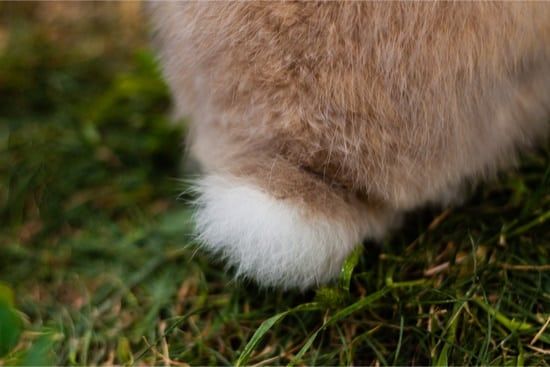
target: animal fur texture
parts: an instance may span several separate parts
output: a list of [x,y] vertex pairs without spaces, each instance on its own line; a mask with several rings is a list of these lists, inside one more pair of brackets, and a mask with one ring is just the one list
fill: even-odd
[[193,155],[202,163],[205,172],[197,187],[200,193],[196,217],[198,234],[206,249],[225,258],[239,275],[252,278],[262,285],[302,289],[331,280],[338,274],[342,261],[363,238],[380,238],[398,223],[402,213],[429,203],[449,204],[458,197],[464,186],[492,174],[499,168],[513,164],[518,152],[546,136],[550,111],[550,3],[436,2],[351,2],[341,3],[215,2],[164,2],[151,4],[161,64],[173,94],[178,114],[190,116],[192,123],[189,144]]

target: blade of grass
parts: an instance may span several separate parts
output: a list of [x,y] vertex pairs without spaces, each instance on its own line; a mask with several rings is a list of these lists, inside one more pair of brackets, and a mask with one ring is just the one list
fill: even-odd
[[456,333],[460,314],[464,307],[465,302],[456,302],[453,306],[453,310],[451,316],[449,320],[447,337],[444,342],[444,345],[439,355],[434,364],[434,366],[448,366],[448,362],[449,360],[448,355],[451,348],[455,342],[456,338]]
[[301,349],[291,361],[288,366],[292,366],[299,361],[302,357],[309,349],[317,337],[320,332],[325,329],[329,326],[345,318],[358,311],[368,307],[374,302],[379,299],[386,295],[390,290],[389,288],[384,288],[368,296],[337,312],[331,317],[316,331],[310,336],[304,345]]
[[474,297],[472,300],[482,309],[510,331],[526,332],[534,328],[532,324],[511,319],[510,319],[502,313],[483,301],[480,297]]
[[358,245],[346,259],[342,267],[340,274],[339,281],[339,287],[347,292],[345,293],[349,293],[352,274],[358,263],[364,251],[364,247],[362,245]]
[[397,345],[393,361],[393,365],[397,365],[396,364],[401,348],[403,336],[404,322],[404,318],[402,314],[400,318],[400,323],[399,336]]
[[306,303],[298,306],[289,310],[282,312],[271,317],[266,320],[260,325],[251,338],[245,347],[235,363],[235,366],[246,366],[251,354],[255,348],[269,330],[278,322],[290,314],[298,312],[309,311],[316,311],[320,309],[320,306],[316,303]]

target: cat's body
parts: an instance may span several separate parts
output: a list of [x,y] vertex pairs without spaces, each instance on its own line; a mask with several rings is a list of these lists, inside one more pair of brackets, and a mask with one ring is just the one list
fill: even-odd
[[245,3],[153,3],[153,16],[158,32],[161,60],[179,112],[190,116],[193,123],[190,136],[192,151],[205,167],[206,177],[197,185],[201,194],[197,216],[198,231],[206,247],[223,255],[243,275],[253,277],[262,284],[302,288],[334,278],[345,256],[364,238],[379,238],[397,223],[401,213],[428,203],[448,203],[458,196],[465,182],[475,181],[514,161],[517,151],[546,135],[550,113],[550,3]]

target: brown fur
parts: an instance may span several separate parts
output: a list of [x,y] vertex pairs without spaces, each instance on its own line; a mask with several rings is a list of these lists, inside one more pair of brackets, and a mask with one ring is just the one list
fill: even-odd
[[531,145],[537,137],[545,137],[550,113],[550,3],[362,3],[274,3],[256,2],[234,3],[178,3],[152,4],[164,73],[173,92],[178,112],[190,116],[194,124],[191,135],[192,150],[208,171],[227,171],[250,179],[277,197],[300,201],[313,209],[336,214],[346,210],[346,205],[403,211],[431,202],[443,202],[453,198],[462,183],[476,180],[513,161],[519,149]]

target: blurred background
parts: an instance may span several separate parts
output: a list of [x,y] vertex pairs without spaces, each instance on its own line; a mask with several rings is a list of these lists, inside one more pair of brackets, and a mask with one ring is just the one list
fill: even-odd
[[[0,7],[0,274],[0,298],[15,299],[25,324],[6,330],[10,318],[0,313],[0,362],[9,349],[18,347],[3,364],[82,363],[114,362],[112,352],[119,344],[122,355],[128,339],[117,334],[142,310],[131,306],[140,296],[151,314],[140,315],[134,339],[140,340],[148,323],[168,297],[162,292],[170,292],[184,276],[176,267],[164,272],[158,269],[168,257],[179,258],[182,246],[189,240],[188,211],[169,210],[179,206],[177,200],[183,185],[178,182],[182,142],[182,124],[169,121],[169,96],[149,47],[149,33],[141,2],[21,2],[1,2]],[[111,334],[98,343],[92,331],[98,318],[106,324],[98,327]],[[141,282],[144,277],[150,280],[144,294],[134,294],[128,288]],[[52,348],[60,341],[65,345],[54,354]],[[130,303],[123,313],[120,302]],[[101,308],[89,309],[91,302]]]
[[[0,365],[110,365],[114,364],[175,365],[289,364],[362,365],[549,364],[550,332],[543,326],[550,318],[550,185],[550,153],[544,148],[524,157],[521,171],[512,171],[476,191],[472,199],[462,207],[449,211],[427,210],[410,216],[404,228],[381,247],[369,246],[368,255],[359,258],[353,277],[344,274],[347,289],[325,288],[303,294],[259,289],[245,282],[234,282],[220,264],[196,252],[182,178],[192,173],[181,169],[185,121],[170,121],[170,98],[150,47],[150,33],[142,2],[0,2]],[[367,304],[366,295],[381,295]]]

